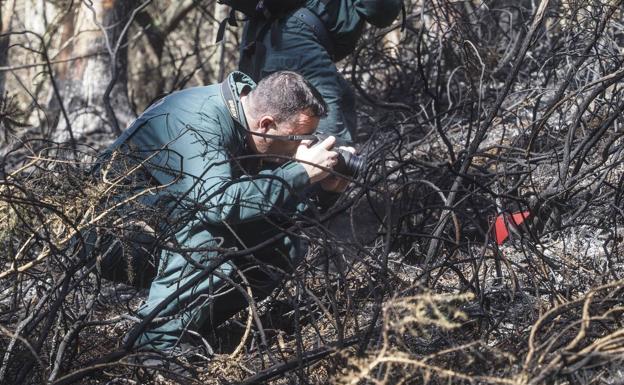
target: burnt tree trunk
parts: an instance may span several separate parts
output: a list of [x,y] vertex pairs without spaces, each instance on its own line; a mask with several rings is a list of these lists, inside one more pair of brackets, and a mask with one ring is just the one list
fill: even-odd
[[61,59],[73,59],[54,66],[52,82],[58,91],[52,93],[48,107],[58,123],[51,137],[59,142],[73,139],[78,143],[86,143],[98,148],[104,147],[130,123],[134,116],[130,107],[127,90],[127,50],[126,46],[127,26],[131,12],[130,2],[122,0],[95,0],[88,5],[83,2],[76,4],[75,12],[68,14],[64,21],[63,30],[63,42],[69,42],[60,56]]
[[[226,44],[233,43],[232,32],[228,30],[226,30],[223,40],[219,44],[208,62],[211,69],[212,82],[221,82],[225,75],[225,64]],[[225,19],[228,17],[230,10],[229,6],[215,2],[214,14],[216,21],[213,27],[212,34],[216,37],[220,25],[220,21]]]
[[[10,41],[10,36],[9,34],[12,28],[11,24],[15,6],[15,0],[9,0],[5,2],[0,1],[0,67],[5,67],[8,63],[8,52]],[[0,71],[0,97],[4,97],[6,76],[6,71]]]

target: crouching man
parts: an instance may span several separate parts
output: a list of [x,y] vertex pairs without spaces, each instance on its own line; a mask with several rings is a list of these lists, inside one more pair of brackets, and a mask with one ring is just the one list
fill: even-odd
[[151,283],[148,300],[138,312],[143,321],[127,335],[126,343],[140,350],[154,350],[168,354],[186,343],[197,344],[197,336],[208,334],[217,326],[248,305],[249,301],[267,296],[305,253],[305,246],[293,233],[292,224],[310,209],[311,197],[318,204],[332,200],[347,187],[348,181],[335,177],[330,171],[338,160],[338,153],[332,150],[335,138],[331,137],[314,146],[301,140],[315,132],[320,119],[326,115],[327,107],[317,90],[300,75],[293,72],[283,71],[274,73],[256,84],[243,73],[233,72],[222,84],[193,88],[172,93],[149,107],[109,149],[110,159],[115,159],[117,153],[131,154],[144,173],[147,186],[159,186],[141,197],[148,204],[156,204],[166,217],[166,226],[175,234],[162,250],[157,276]]

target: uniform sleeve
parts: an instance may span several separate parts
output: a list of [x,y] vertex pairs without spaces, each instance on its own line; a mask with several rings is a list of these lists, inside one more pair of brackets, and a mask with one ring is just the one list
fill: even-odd
[[378,27],[388,27],[397,17],[401,10],[403,0],[359,0],[356,4],[356,9],[368,23]]
[[233,177],[232,162],[236,162],[236,155],[229,153],[227,140],[232,138],[233,133],[223,129],[216,118],[203,117],[201,129],[188,133],[194,138],[185,152],[183,169],[187,178],[193,183],[186,188],[192,199],[185,199],[192,204],[198,204],[197,211],[200,218],[210,224],[219,224],[223,222],[234,224],[255,220],[271,214],[297,199],[309,184],[309,178],[303,166],[295,162],[289,162],[273,170],[266,170],[257,175]]

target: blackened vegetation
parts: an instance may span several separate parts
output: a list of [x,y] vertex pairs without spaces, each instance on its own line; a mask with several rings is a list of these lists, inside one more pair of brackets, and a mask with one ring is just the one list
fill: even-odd
[[[326,216],[327,222],[303,221],[295,230],[313,245],[302,264],[267,300],[252,305],[206,339],[204,357],[168,357],[198,372],[188,383],[400,383],[476,383],[539,384],[618,383],[622,382],[624,266],[622,241],[624,165],[622,67],[623,38],[622,1],[546,1],[408,2],[404,32],[398,23],[389,29],[370,31],[352,56],[342,63],[360,96],[360,147],[368,156],[368,169]],[[80,243],[70,241],[87,227],[127,242],[138,218],[157,221],[157,212],[133,204],[132,172],[107,178],[86,173],[92,164],[74,162],[70,146],[40,142],[20,167],[2,171],[0,191],[0,335],[0,383],[131,383],[125,379],[135,372],[139,383],[152,379],[152,374],[138,373],[126,333],[141,321],[133,316],[145,292],[101,279],[97,264],[79,257]],[[513,229],[505,244],[495,244],[492,229],[495,216],[530,211],[529,220]],[[21,118],[4,114],[4,122],[21,122]],[[162,237],[160,247],[173,247]]]

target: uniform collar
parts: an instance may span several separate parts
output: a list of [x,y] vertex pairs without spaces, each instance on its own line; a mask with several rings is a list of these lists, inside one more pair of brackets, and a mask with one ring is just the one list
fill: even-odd
[[248,92],[256,87],[256,83],[247,75],[239,71],[234,71],[228,75],[221,85],[221,95],[231,117],[236,124],[242,127],[243,130],[248,131],[249,129],[247,121],[240,98],[241,94]]

